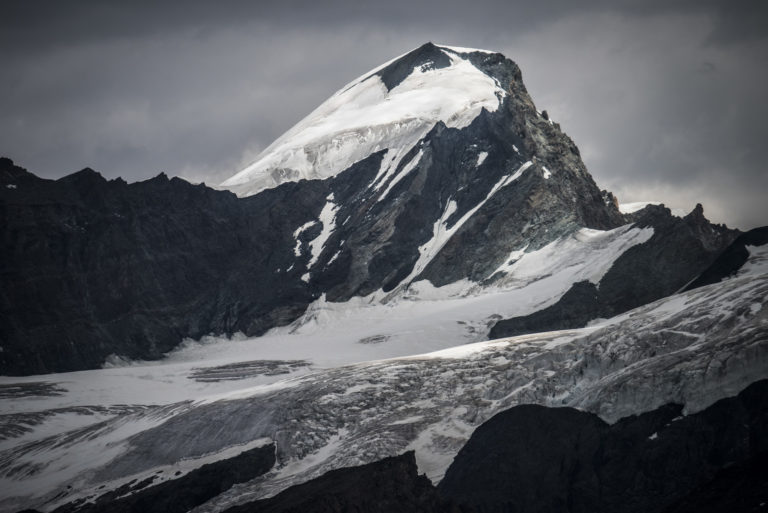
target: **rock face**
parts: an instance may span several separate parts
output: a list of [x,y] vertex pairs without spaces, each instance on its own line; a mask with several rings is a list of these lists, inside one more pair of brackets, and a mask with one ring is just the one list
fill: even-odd
[[335,470],[307,483],[290,488],[274,497],[238,506],[225,511],[229,513],[248,513],[252,512],[267,513],[342,513],[355,511],[375,513],[398,513],[406,511],[416,513],[472,513],[472,508],[460,508],[439,496],[429,479],[418,473],[413,451],[400,456],[388,458],[363,466]]
[[736,513],[750,513],[762,510],[768,502],[768,452],[763,452],[745,461],[730,465],[718,471],[714,478],[690,492],[665,511],[665,513],[718,513],[726,511]]
[[94,503],[83,500],[73,502],[56,509],[54,513],[67,513],[75,511],[85,513],[130,513],[134,512],[153,513],[185,513],[239,483],[254,479],[268,471],[275,464],[275,447],[273,443],[265,446],[245,451],[237,456],[204,465],[180,477],[173,477],[156,485],[153,481],[160,476],[155,476],[131,486],[126,485],[100,497]]
[[[596,284],[587,281],[576,283],[555,305],[526,316],[501,320],[494,325],[489,334],[491,339],[550,330],[582,327],[595,318],[608,318],[679,291],[707,269],[739,233],[722,225],[713,225],[704,216],[701,204],[683,218],[674,216],[662,205],[648,205],[643,210],[625,216],[637,226],[653,228],[655,234],[647,241],[631,248],[618,257],[603,278]],[[729,254],[738,252],[738,265],[729,267],[731,273],[736,271],[749,257],[744,245],[747,240],[758,246],[758,230],[740,236],[737,248],[731,249]]]
[[[5,159],[0,160],[0,226],[4,259],[0,264],[0,374],[31,374],[97,368],[112,354],[133,359],[157,359],[186,337],[243,332],[250,337],[295,320],[319,296],[335,303],[377,292],[383,301],[423,279],[438,287],[465,279],[483,288],[497,283],[516,254],[539,249],[582,228],[608,230],[632,221],[654,227],[656,242],[631,254],[600,283],[598,303],[587,309],[602,316],[662,297],[693,279],[732,239],[734,232],[708,224],[699,213],[681,223],[651,210],[631,220],[620,213],[609,193],[601,192],[588,174],[575,145],[548,116],[538,113],[524,85],[518,66],[501,54],[427,44],[351,83],[267,149],[256,163],[223,184],[241,196],[161,176],[144,182],[107,181],[89,168],[56,181],[39,179]],[[423,117],[411,116],[413,110],[428,105]],[[585,322],[584,314],[573,313],[575,325]],[[629,279],[639,273],[649,278],[640,282]]]
[[747,262],[749,255],[748,247],[760,246],[768,244],[768,226],[754,229],[739,235],[718,257],[701,275],[688,285],[684,290],[689,290],[706,285],[717,283],[733,275]]
[[[694,415],[681,416],[681,406],[669,405],[645,414],[625,418],[613,425],[606,424],[594,415],[566,408],[554,409],[531,405],[516,407],[499,414],[478,428],[456,458],[439,487],[441,494],[460,503],[474,506],[479,512],[589,512],[600,511],[623,512],[662,512],[680,500],[693,504],[695,494],[707,494],[706,485],[714,479],[720,482],[748,477],[747,471],[756,459],[764,459],[768,446],[768,382],[762,381],[749,387],[735,398],[725,399]],[[763,491],[759,498],[764,501],[768,496],[763,472],[763,477],[744,481],[744,493]],[[756,495],[751,506],[759,506]],[[740,465],[730,475],[728,469]]]
[[[99,367],[112,352],[133,358],[157,358],[180,342],[183,337],[199,337],[209,332],[259,331],[250,325],[267,314],[272,325],[301,313],[312,295],[299,281],[287,282],[276,274],[275,238],[282,236],[275,224],[291,221],[291,212],[276,212],[290,190],[272,191],[258,199],[238,200],[233,194],[163,176],[130,185],[120,180],[108,181],[89,169],[56,181],[38,179],[5,159],[0,160],[0,221],[3,249],[0,300],[3,321],[0,327],[0,374],[42,373]],[[289,201],[301,205],[300,196]]]

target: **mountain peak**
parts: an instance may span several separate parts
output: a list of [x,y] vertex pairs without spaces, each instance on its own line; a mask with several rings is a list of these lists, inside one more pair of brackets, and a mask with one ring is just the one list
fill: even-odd
[[261,153],[255,162],[220,185],[242,196],[249,196],[284,183],[304,179],[325,179],[336,175],[380,150],[396,151],[403,155],[412,149],[437,123],[442,122],[449,128],[465,128],[485,109],[491,113],[498,109],[507,93],[500,80],[472,62],[471,53],[483,51],[427,43],[365,74],[345,86]]
[[432,43],[428,42],[397,59],[387,65],[375,73],[382,81],[386,87],[387,91],[391,91],[400,84],[412,73],[417,69],[421,69],[423,71],[447,68],[452,64],[449,55],[442,49],[436,46]]
[[106,182],[106,179],[97,171],[89,167],[87,167],[59,179],[60,182],[93,183],[97,183]]

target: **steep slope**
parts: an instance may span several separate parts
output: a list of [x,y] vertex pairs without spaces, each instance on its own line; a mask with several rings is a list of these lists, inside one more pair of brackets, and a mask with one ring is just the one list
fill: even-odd
[[533,405],[518,406],[497,415],[478,428],[457,456],[439,486],[441,494],[457,503],[470,505],[484,513],[517,511],[562,512],[661,512],[714,478],[719,470],[745,463],[768,453],[768,381],[762,381],[752,385],[733,398],[724,399],[693,415],[683,415],[679,405],[668,405],[641,415],[626,417],[609,426],[594,415],[569,408],[549,408]]
[[369,513],[401,513],[405,511],[412,513],[471,513],[471,509],[462,509],[440,497],[430,481],[424,476],[418,474],[413,451],[400,456],[388,458],[363,466],[335,470],[307,483],[296,486],[274,497],[228,509],[227,513],[322,513],[359,511]]
[[748,260],[750,253],[750,247],[760,246],[768,244],[768,226],[756,228],[740,235],[719,255],[717,259],[692,282],[686,286],[686,291],[702,286],[719,282],[726,278],[735,274]]
[[[521,403],[571,407],[596,414],[609,424],[672,403],[683,405],[685,416],[703,410],[719,399],[733,396],[755,381],[768,378],[768,258],[767,245],[751,249],[749,261],[734,278],[666,298],[588,328],[539,334],[461,346],[436,353],[364,363],[317,372],[265,386],[124,412],[65,432],[42,429],[4,445],[0,457],[0,489],[5,490],[0,506],[5,509],[44,505],[48,509],[83,498],[94,499],[133,480],[142,481],[162,470],[170,476],[181,466],[192,467],[247,449],[249,445],[269,438],[276,443],[276,467],[258,479],[236,485],[202,506],[199,511],[214,511],[275,494],[335,469],[369,463],[413,449],[420,470],[437,483],[475,428],[499,412]],[[4,403],[16,407],[43,404],[36,398],[18,398]],[[137,369],[144,375],[153,372],[153,366]]]
[[[713,225],[703,216],[703,208],[699,203],[693,211],[684,217],[673,216],[664,206],[650,205],[627,216],[638,227],[653,228],[653,236],[643,243],[630,248],[616,259],[606,274],[597,282],[586,281],[575,283],[555,304],[533,313],[497,322],[490,331],[489,338],[497,338],[549,330],[584,327],[592,319],[610,317],[676,292],[688,284],[699,273],[708,269],[715,259],[728,258],[721,255],[722,249],[737,235],[723,225]],[[741,242],[739,267],[745,262],[748,255]],[[739,269],[731,267],[732,273]],[[744,239],[742,234],[737,240]]]
[[[399,301],[517,291],[507,306],[453,320],[474,328],[472,334],[450,335],[453,342],[482,340],[495,319],[532,314],[555,303],[573,284],[586,279],[597,286],[611,265],[627,248],[644,244],[659,228],[653,223],[624,226],[635,220],[620,213],[610,194],[599,190],[585,168],[575,145],[548,116],[538,112],[524,86],[519,68],[502,54],[427,44],[355,80],[267,149],[258,161],[224,184],[245,198],[162,176],[137,184],[105,180],[89,169],[56,181],[38,179],[6,159],[0,160],[0,227],[4,258],[0,265],[0,312],[7,321],[0,324],[0,374],[35,374],[97,368],[112,354],[127,359],[157,359],[184,340],[209,334],[258,336],[275,327],[295,323],[305,326],[326,303],[388,305]],[[662,297],[698,276],[737,233],[702,221],[702,230],[666,235],[632,260],[643,263],[642,278],[625,267],[617,269],[611,312],[597,308],[596,315],[612,314]],[[685,259],[675,261],[674,247],[686,247]],[[364,336],[391,338],[386,330]],[[542,262],[544,258],[563,264],[558,268]],[[567,262],[575,246],[578,262]]]
[[236,456],[205,464],[186,473],[179,471],[172,477],[163,476],[161,471],[143,481],[130,483],[104,495],[94,502],[76,501],[56,509],[56,513],[67,513],[73,511],[79,511],[85,513],[130,513],[134,512],[151,513],[185,513],[227,490],[236,484],[254,479],[268,471],[275,463],[275,448],[273,444],[267,445],[244,451]]

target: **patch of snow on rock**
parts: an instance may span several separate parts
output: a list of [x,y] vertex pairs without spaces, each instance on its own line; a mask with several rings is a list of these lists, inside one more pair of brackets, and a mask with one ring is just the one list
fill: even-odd
[[629,214],[634,213],[644,208],[649,205],[660,205],[660,202],[632,202],[630,203],[620,203],[619,208],[620,212],[624,214]]
[[311,258],[307,268],[312,268],[317,261],[327,240],[335,229],[335,219],[338,206],[334,202],[334,196],[332,192],[327,198],[326,204],[323,208],[319,216],[319,221],[322,225],[322,230],[320,234],[309,243],[311,254]]

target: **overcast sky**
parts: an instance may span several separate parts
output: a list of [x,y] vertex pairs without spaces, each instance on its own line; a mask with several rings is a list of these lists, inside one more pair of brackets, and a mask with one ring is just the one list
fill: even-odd
[[768,168],[764,149],[768,141],[768,1],[551,1],[524,2],[475,0],[420,2],[404,0],[350,1],[213,2],[196,0],[175,3],[90,1],[3,2],[0,12],[0,153],[40,176],[57,178],[88,166],[111,178],[120,176],[130,181],[147,179],[160,171],[217,184],[251,161],[266,146],[344,84],[372,68],[427,41],[500,51],[520,65],[525,83],[539,109],[545,109],[575,141],[599,186],[614,191],[622,202],[657,200],[674,207],[690,209],[700,201],[710,219],[743,229],[768,224]]

